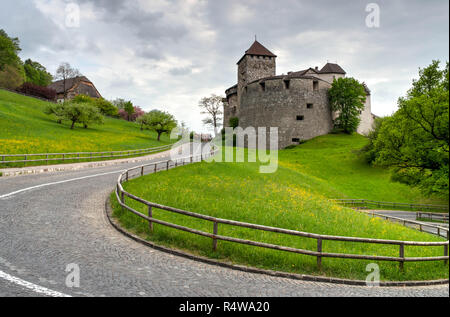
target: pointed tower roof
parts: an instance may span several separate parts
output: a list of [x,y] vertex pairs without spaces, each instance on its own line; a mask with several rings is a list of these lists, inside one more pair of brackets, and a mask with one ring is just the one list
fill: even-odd
[[346,73],[338,64],[328,63],[318,72],[322,74],[330,73],[343,74],[345,75]]
[[245,56],[249,55],[260,56],[277,57],[276,55],[269,51],[269,50],[256,40],[255,41],[252,45],[245,53],[243,57],[239,60],[238,65],[240,62]]

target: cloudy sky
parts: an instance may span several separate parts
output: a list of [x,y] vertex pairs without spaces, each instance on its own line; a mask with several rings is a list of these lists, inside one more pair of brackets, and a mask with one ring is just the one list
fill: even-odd
[[[159,109],[168,111],[197,131],[206,131],[201,122],[198,105],[198,100],[213,93],[223,95],[225,89],[235,84],[237,75],[236,63],[253,42],[255,34],[260,42],[277,55],[277,73],[280,74],[316,66],[322,67],[327,61],[339,63],[351,76],[367,83],[372,91],[373,114],[382,115],[391,114],[396,108],[396,99],[405,93],[420,67],[425,67],[434,59],[449,60],[449,4],[447,0],[344,1],[326,0],[144,0],[2,0],[0,6],[0,26],[11,36],[20,38],[22,50],[21,57],[39,61],[53,74],[59,63],[67,61],[92,80],[102,95],[108,99],[122,98],[131,100],[145,110]],[[380,27],[370,28],[366,26],[366,8],[369,3],[376,3],[380,10]],[[75,9],[77,4],[80,12],[78,26]]]

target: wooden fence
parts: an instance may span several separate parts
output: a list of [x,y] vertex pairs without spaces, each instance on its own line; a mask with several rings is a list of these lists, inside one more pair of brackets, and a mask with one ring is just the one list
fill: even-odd
[[123,157],[138,156],[149,154],[170,149],[172,144],[162,146],[144,149],[121,151],[93,152],[58,153],[30,154],[0,154],[0,166],[13,163],[24,163],[25,167],[27,163],[36,162],[44,162],[47,164],[54,161],[67,162],[84,160],[91,161],[99,159],[119,158]]
[[[449,241],[437,242],[426,242],[410,241],[388,240],[352,237],[323,235],[279,228],[218,218],[191,212],[147,201],[128,192],[123,189],[122,183],[132,178],[142,176],[149,173],[155,173],[162,170],[168,170],[175,167],[201,161],[213,155],[214,152],[211,153],[164,161],[144,165],[127,170],[120,175],[117,181],[116,188],[116,197],[121,207],[148,221],[150,231],[154,231],[154,224],[157,224],[201,236],[210,238],[212,241],[212,248],[215,252],[218,247],[217,243],[219,240],[270,249],[312,256],[317,258],[317,265],[319,269],[322,267],[322,258],[335,258],[398,262],[400,270],[403,270],[405,262],[442,261],[447,264],[449,259],[448,252]],[[219,234],[220,224],[257,230],[308,238],[316,240],[317,246],[316,250],[308,250],[248,240],[221,235]],[[352,242],[372,244],[397,245],[399,249],[399,257],[391,256],[333,253],[329,252],[323,252],[323,241],[335,241]],[[160,220],[153,217],[153,209],[155,208],[207,221],[211,223],[212,233],[206,232]],[[423,257],[405,257],[405,246],[443,247],[443,256]],[[137,211],[126,204],[128,199],[138,202],[146,206],[147,211],[147,215]]]

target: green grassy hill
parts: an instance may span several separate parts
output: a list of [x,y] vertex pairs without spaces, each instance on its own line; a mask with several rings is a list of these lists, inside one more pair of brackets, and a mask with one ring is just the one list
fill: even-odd
[[57,124],[54,118],[43,113],[44,108],[47,103],[34,98],[27,97],[0,89],[0,154],[55,153],[127,150],[147,148],[167,144],[171,142],[165,134],[158,143],[156,133],[148,131],[140,131],[139,125],[122,120],[110,118],[106,118],[104,125],[91,126],[87,130],[78,125],[75,130],[70,130],[69,123]]
[[[199,163],[135,179],[124,185],[127,191],[154,202],[216,217],[321,234],[401,240],[432,241],[442,241],[440,238],[366,215],[331,203],[328,198],[361,198],[400,202],[441,202],[445,199],[423,197],[419,191],[402,184],[391,182],[387,170],[368,166],[355,155],[354,151],[361,148],[368,141],[360,135],[327,135],[315,139],[293,149],[279,151],[279,168],[275,174],[260,174],[258,163]],[[333,259],[324,259],[323,272],[318,272],[314,257],[297,255],[224,242],[219,242],[218,252],[212,252],[210,239],[156,225],[154,234],[149,234],[147,223],[134,215],[119,208],[113,196],[115,215],[125,227],[141,235],[147,239],[202,255],[242,264],[271,269],[293,272],[362,279],[367,275],[365,268],[372,261]],[[448,278],[448,265],[434,262],[407,263],[405,272],[398,271],[398,263],[379,262],[382,280],[406,280]],[[255,231],[220,225],[219,234],[294,247],[315,250],[316,240]],[[386,246],[324,241],[324,252],[398,256],[398,246]],[[154,210],[155,218],[209,232],[213,229],[211,223],[190,218],[160,210]],[[420,256],[443,255],[443,248],[406,247],[406,256]],[[146,207],[128,200],[132,207],[146,214]]]

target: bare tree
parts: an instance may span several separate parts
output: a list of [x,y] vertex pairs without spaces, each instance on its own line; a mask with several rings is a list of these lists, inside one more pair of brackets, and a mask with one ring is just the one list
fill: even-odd
[[222,97],[213,94],[209,97],[205,97],[199,102],[199,106],[202,110],[201,114],[205,114],[209,116],[203,120],[203,124],[213,126],[215,135],[219,134],[218,133],[218,128],[222,119],[221,115],[223,114],[222,109],[223,106]]
[[66,83],[68,79],[74,78],[80,76],[82,76],[78,69],[73,68],[69,63],[65,62],[61,63],[56,72],[55,78],[59,80],[63,80],[64,97],[64,101],[67,97],[67,88]]

